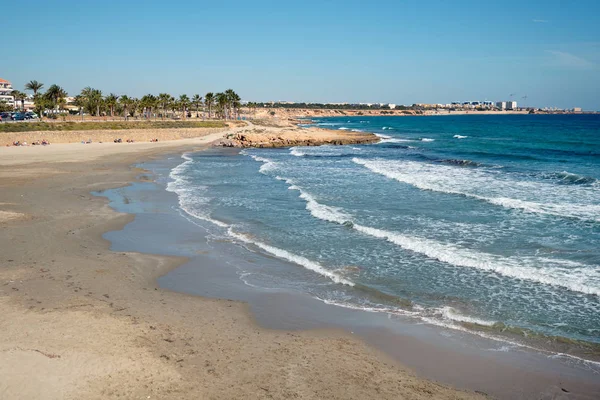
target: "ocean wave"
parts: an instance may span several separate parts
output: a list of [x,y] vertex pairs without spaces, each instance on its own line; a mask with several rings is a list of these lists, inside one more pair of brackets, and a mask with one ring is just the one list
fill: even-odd
[[385,126],[381,129],[384,130],[394,130],[394,128]]
[[301,151],[297,148],[291,148],[290,150],[290,154],[297,157],[301,157],[306,155],[307,154]]
[[340,127],[339,130],[348,130],[351,128],[344,127]]
[[344,224],[350,220],[351,216],[345,213],[338,208],[321,204],[314,199],[315,198],[297,186],[292,184],[289,188],[289,190],[296,190],[300,192],[300,198],[304,199],[307,203],[306,207],[314,217],[327,221],[342,224]]
[[261,162],[263,163],[259,169],[259,172],[263,174],[267,175],[268,172],[277,169],[278,165],[275,161],[262,157],[254,155],[250,155],[250,157],[254,159],[256,161]]
[[576,292],[600,296],[600,270],[593,270],[583,264],[566,268],[558,262],[554,263],[550,259],[546,259],[546,264],[541,268],[537,266],[538,259],[504,257],[437,241],[415,236],[410,236],[399,233],[361,225],[355,222],[352,215],[340,208],[321,204],[310,194],[288,180],[289,190],[296,190],[300,192],[300,197],[308,203],[306,207],[315,218],[345,226],[367,235],[390,242],[404,249],[453,266],[464,267],[491,272],[511,278],[564,288]]
[[354,282],[342,277],[336,273],[328,270],[319,264],[302,256],[291,253],[287,251],[264,243],[254,239],[247,235],[233,231],[232,227],[229,227],[228,234],[232,237],[247,244],[251,244],[274,256],[288,261],[301,266],[307,269],[317,273],[332,280],[333,282],[350,286],[354,286]]
[[433,160],[436,162],[460,166],[475,167],[483,165],[479,163],[474,161],[469,160],[453,159],[443,159],[441,160]]
[[459,313],[457,310],[451,307],[447,306],[439,309],[439,313],[441,314],[442,318],[448,320],[456,322],[463,322],[485,326],[493,326],[498,322],[494,321],[485,320],[469,316]]
[[463,139],[468,138],[468,136],[458,135],[454,135],[453,138],[459,139]]
[[[455,167],[410,161],[371,160],[354,158],[353,162],[364,166],[371,171],[424,190],[464,196],[487,202],[504,208],[520,210],[532,213],[600,222],[600,204],[592,203],[598,201],[597,191],[592,190],[570,190],[561,192],[560,187],[532,181],[518,181],[500,177],[497,173],[485,170],[475,169],[459,169]],[[573,203],[573,199],[582,201],[587,200],[592,204]],[[536,195],[539,199],[521,199],[513,197],[531,197]]]
[[557,172],[558,173],[547,174],[546,177],[556,180],[562,184],[569,184],[580,185],[593,184],[598,183],[598,179],[591,177],[576,174],[565,171]]
[[314,146],[310,147],[294,147],[290,149],[290,154],[296,157],[313,158],[343,158],[356,156],[358,151],[362,151],[360,148],[343,146]]
[[[541,268],[535,266],[535,259],[527,260],[523,258],[516,258],[504,257],[469,249],[424,238],[414,237],[370,227],[354,224],[354,229],[371,236],[386,240],[403,248],[450,265],[488,271],[504,276],[568,289],[572,291],[600,296],[600,272],[585,267],[581,268],[566,268],[545,266]],[[589,286],[593,282],[597,282],[598,286]]]
[[424,142],[431,142],[435,141],[435,139],[427,138],[421,138],[420,140]]
[[193,159],[185,153],[181,156],[185,161],[172,169],[169,175],[171,180],[167,185],[166,190],[177,194],[179,208],[187,214],[197,219],[208,222],[226,229],[229,225],[213,218],[205,211],[199,210],[206,210],[206,206],[209,202],[210,198],[202,196],[197,192],[203,188],[189,182],[185,175],[185,173],[190,165],[193,164]]

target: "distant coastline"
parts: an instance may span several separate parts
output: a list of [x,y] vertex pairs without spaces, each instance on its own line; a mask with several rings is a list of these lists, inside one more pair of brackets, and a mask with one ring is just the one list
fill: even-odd
[[360,116],[371,117],[382,116],[380,117],[399,116],[444,116],[467,115],[527,115],[531,114],[540,115],[596,115],[600,113],[595,111],[591,112],[540,111],[532,112],[528,110],[502,111],[487,110],[483,111],[471,110],[442,110],[438,111],[432,110],[398,110],[392,109],[388,110],[340,109],[311,109],[289,108],[280,107],[282,108],[266,108],[251,110],[249,114],[251,119],[282,120],[288,120],[327,117],[356,117]]

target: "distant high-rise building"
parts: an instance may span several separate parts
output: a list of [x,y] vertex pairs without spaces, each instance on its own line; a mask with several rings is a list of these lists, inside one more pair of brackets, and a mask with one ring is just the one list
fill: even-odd
[[507,102],[497,102],[496,105],[497,108],[501,110],[505,110],[507,107]]
[[517,102],[515,101],[510,101],[506,102],[506,109],[509,110],[516,110],[517,108]]

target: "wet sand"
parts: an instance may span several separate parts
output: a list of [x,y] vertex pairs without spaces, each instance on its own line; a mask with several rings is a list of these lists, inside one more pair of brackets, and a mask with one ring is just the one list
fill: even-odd
[[[578,399],[595,399],[600,392],[599,369],[566,357],[555,357],[552,353],[535,351],[503,341],[489,340],[473,334],[426,324],[416,319],[344,308],[326,304],[296,290],[285,288],[274,281],[248,278],[277,270],[279,274],[293,276],[300,267],[271,256],[250,246],[240,246],[224,238],[218,226],[188,216],[177,209],[178,196],[165,190],[166,176],[171,169],[183,161],[179,156],[166,160],[142,164],[144,168],[155,172],[157,183],[145,182],[125,188],[103,192],[111,201],[111,206],[122,212],[135,213],[136,219],[122,230],[108,233],[104,237],[110,240],[115,251],[151,252],[189,257],[188,262],[158,279],[160,287],[179,292],[214,298],[226,298],[246,302],[260,326],[279,330],[341,329],[364,340],[420,374],[452,386],[484,392],[501,399],[559,398]],[[233,150],[220,150],[231,156]],[[160,228],[167,225],[169,230],[165,231]]]
[[187,257],[151,255],[128,251],[110,251],[110,243],[101,236],[106,232],[120,230],[135,219],[133,215],[114,212],[104,199],[90,193],[127,185],[144,172],[131,165],[161,155],[198,149],[219,138],[219,133],[203,137],[173,142],[123,144],[56,145],[46,148],[4,148],[0,153],[0,262],[0,326],[0,398],[15,399],[145,398],[178,399],[212,398],[217,399],[250,398],[362,399],[366,398],[455,399],[482,398],[478,393],[457,390],[421,378],[389,357],[342,330],[297,331],[273,330],[259,327],[245,303],[182,294],[162,289],[157,284],[157,279],[187,261]]

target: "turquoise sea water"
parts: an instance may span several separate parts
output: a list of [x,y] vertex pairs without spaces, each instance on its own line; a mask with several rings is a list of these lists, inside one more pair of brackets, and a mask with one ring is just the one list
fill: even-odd
[[217,150],[185,155],[183,162],[171,172],[170,190],[178,194],[180,207],[189,215],[214,224],[214,233],[251,249],[296,263],[298,269],[256,268],[241,272],[241,278],[251,286],[298,289],[326,302],[352,308],[413,317],[418,321],[460,329],[473,329],[497,335],[555,336],[600,344],[600,116],[531,116],[349,117],[314,119],[312,124],[327,128],[374,132],[383,138],[375,145],[304,147],[280,149]]

